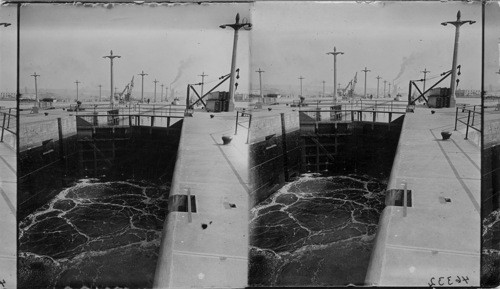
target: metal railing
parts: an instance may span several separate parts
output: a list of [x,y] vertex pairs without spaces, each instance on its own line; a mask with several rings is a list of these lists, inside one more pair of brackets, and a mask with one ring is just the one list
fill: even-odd
[[[248,112],[244,111],[236,111],[236,116],[235,133],[233,134],[237,135],[238,130],[238,126],[240,126],[246,129],[247,129],[247,138],[246,142],[248,145],[250,134],[250,130],[252,118],[252,114]],[[247,120],[241,121],[240,117],[244,117],[249,119]],[[248,122],[248,127],[242,124],[246,122]]]
[[342,105],[343,108],[352,110],[357,109],[366,110],[371,109],[389,111],[406,110],[407,106],[406,102],[390,100],[373,100],[359,99],[355,99],[348,102],[341,102],[333,103],[333,101],[325,100],[306,101],[304,102],[308,107],[316,106],[317,108],[322,107],[330,107],[336,105]]
[[[473,129],[482,134],[481,122],[481,118],[482,114],[480,105],[471,105],[459,104],[456,106],[455,125],[454,130],[456,131],[459,122],[466,125],[465,139],[468,139],[469,128]],[[459,110],[461,110],[460,115]],[[480,123],[477,125],[475,124]]]
[[162,127],[169,127],[178,120],[183,119],[185,116],[178,116],[151,114],[143,114],[134,113],[130,114],[110,114],[106,115],[88,114],[80,114],[76,117],[84,120],[92,126],[94,127],[115,126],[139,126]]
[[1,133],[0,142],[4,141],[5,130],[6,131],[10,133],[15,136],[17,133],[17,115],[11,112],[16,111],[16,109],[14,108],[10,108],[6,109],[0,110],[0,117],[2,118]]
[[[325,110],[317,109],[319,110],[301,110],[299,111],[305,113],[311,117],[317,122],[335,122],[344,121],[361,122],[384,123],[390,123],[394,120],[393,115],[402,115],[406,114],[406,111],[379,110],[371,109],[345,109],[337,110],[333,109]],[[325,114],[330,117],[325,118],[323,117]],[[388,116],[386,117],[380,117],[382,116]]]
[[169,127],[176,120],[184,118],[185,114],[185,106],[173,105],[144,104],[138,103],[130,105],[111,106],[107,104],[103,105],[96,105],[84,106],[83,109],[75,112],[77,117],[84,120],[93,126],[134,126]]

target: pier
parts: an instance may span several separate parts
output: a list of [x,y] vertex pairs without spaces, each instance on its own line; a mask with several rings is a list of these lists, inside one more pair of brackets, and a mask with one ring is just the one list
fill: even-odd
[[[169,199],[169,214],[165,222],[154,284],[154,288],[186,288],[190,287],[207,288],[211,287],[228,288],[239,288],[247,286],[248,256],[248,189],[249,185],[247,166],[248,162],[246,141],[247,135],[243,127],[239,127],[235,136],[236,112],[215,113],[196,113],[184,119],[178,154]],[[223,135],[232,136],[232,141],[225,146],[221,138]]]
[[[399,200],[388,203],[380,218],[376,241],[366,279],[366,284],[383,286],[479,286],[480,259],[480,176],[480,150],[478,145],[466,139],[460,131],[454,131],[454,123],[455,109],[451,108],[436,110],[425,108],[417,108],[414,113],[406,114],[388,186],[388,191],[395,190],[392,200]],[[449,140],[442,140],[441,131],[453,132]]]
[[16,173],[17,169],[16,144],[16,115],[12,113],[15,109],[9,109],[0,111],[0,116],[3,120],[1,130],[0,155],[0,192],[1,196],[0,201],[0,227],[2,231],[0,242],[2,245],[0,249],[0,271],[2,275],[0,280],[0,284],[7,288],[16,288],[17,282],[17,271],[16,267],[17,263],[17,237],[16,229],[17,227],[16,215],[17,209],[17,177]]

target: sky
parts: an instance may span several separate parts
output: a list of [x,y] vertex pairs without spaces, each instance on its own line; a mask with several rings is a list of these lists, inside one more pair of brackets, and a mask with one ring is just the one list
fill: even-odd
[[11,25],[7,27],[0,26],[0,78],[0,92],[16,93],[16,79],[17,71],[16,67],[17,51],[16,53],[17,45],[16,41],[17,29],[17,22],[16,17],[17,11],[15,6],[0,6],[0,23],[10,23]]
[[[217,5],[196,4],[151,6],[141,5],[103,5],[89,6],[33,4],[21,7],[20,68],[21,92],[26,86],[29,92],[34,89],[34,78],[30,76],[35,72],[40,75],[38,82],[38,91],[62,89],[66,89],[68,94],[76,93],[75,81],[79,80],[79,93],[84,94],[98,93],[101,83],[103,95],[109,95],[110,87],[110,60],[102,58],[113,50],[114,55],[122,56],[114,59],[114,83],[120,92],[134,76],[134,97],[140,94],[142,78],[138,74],[143,71],[148,75],[144,77],[144,92],[154,92],[154,79],[158,80],[156,95],[160,95],[161,84],[171,87],[181,94],[185,94],[187,84],[201,82],[201,73],[209,74],[205,79],[207,89],[218,82],[219,77],[230,72],[234,30],[218,28],[222,24],[234,23],[236,14],[240,13],[241,20],[249,21],[249,4]],[[248,70],[249,35],[244,31],[239,32],[237,67],[244,71]],[[249,88],[242,77],[238,90]]]
[[[464,3],[436,2],[395,1],[362,3],[302,2],[285,3],[281,2],[258,2],[254,5],[251,55],[253,72],[259,68],[266,71],[263,75],[263,84],[265,88],[279,87],[295,95],[300,94],[300,76],[304,77],[303,84],[304,94],[317,94],[322,92],[322,80],[326,81],[326,93],[333,91],[333,56],[325,54],[335,47],[346,54],[337,56],[337,71],[338,81],[343,88],[358,72],[356,92],[362,94],[364,82],[364,67],[372,71],[367,74],[367,93],[376,93],[377,81],[376,77],[380,75],[380,90],[383,90],[383,81],[393,81],[401,87],[401,92],[407,92],[409,80],[422,79],[424,69],[431,71],[426,78],[433,77],[451,68],[455,29],[451,26],[441,26],[441,22],[456,20],[457,11],[461,10],[463,20],[473,20],[478,22],[473,25],[463,25],[460,31],[460,43],[458,61],[462,66],[459,88],[480,89],[481,53],[481,5]],[[258,89],[258,73],[254,72],[252,79],[253,89]],[[449,86],[449,79],[444,82]]]
[[[259,74],[255,71],[261,68],[264,93],[273,91],[295,95],[300,93],[300,76],[304,76],[303,85],[305,95],[320,94],[325,80],[327,93],[333,93],[333,56],[325,54],[335,47],[346,54],[337,56],[338,83],[343,87],[358,73],[356,92],[362,94],[365,66],[370,70],[367,75],[367,93],[376,94],[377,76],[381,77],[379,84],[382,91],[384,80],[398,85],[403,93],[407,92],[408,81],[422,78],[424,69],[429,70],[427,87],[443,72],[451,68],[455,30],[454,26],[441,26],[441,22],[456,20],[457,11],[461,10],[463,20],[473,20],[478,23],[461,26],[458,63],[462,65],[459,88],[468,89],[480,89],[481,63],[481,4],[464,2],[406,1],[357,3],[353,2],[286,2],[262,1],[255,3],[140,5],[80,5],[36,4],[26,5],[21,8],[21,27],[20,82],[21,92],[34,90],[34,72],[41,75],[38,79],[38,90],[61,90],[70,95],[76,93],[75,80],[80,81],[79,92],[87,95],[98,94],[98,84],[103,85],[103,95],[109,94],[110,80],[109,59],[103,59],[111,50],[122,58],[114,60],[115,84],[119,91],[134,77],[134,97],[140,93],[141,78],[138,74],[145,71],[144,90],[150,95],[154,89],[154,79],[158,80],[158,95],[161,84],[170,85],[180,94],[185,94],[187,83],[200,83],[202,73],[207,73],[205,91],[217,83],[220,76],[229,73],[234,31],[229,28],[222,30],[218,25],[233,23],[236,13],[254,25],[250,31],[239,30],[237,65],[240,69],[238,93],[258,92]],[[3,69],[0,73],[0,91],[15,91],[15,25],[6,28],[0,28],[0,61]],[[491,29],[487,52],[496,62],[493,66],[498,67],[498,29]],[[0,10],[0,20],[15,23],[16,7],[2,6]],[[498,11],[496,5],[490,12],[492,20]],[[227,90],[230,83],[226,82],[220,89]],[[449,87],[449,78],[441,84]],[[500,24],[492,21],[492,26]]]
[[485,91],[487,92],[493,90],[500,91],[500,75],[496,73],[500,71],[500,54],[499,56],[500,48],[500,2],[494,3],[489,2],[485,10],[485,42],[484,69],[485,69],[484,73]]

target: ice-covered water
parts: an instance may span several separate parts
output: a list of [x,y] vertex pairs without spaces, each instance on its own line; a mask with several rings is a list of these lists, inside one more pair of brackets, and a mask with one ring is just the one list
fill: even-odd
[[354,175],[324,177],[312,174],[307,174],[288,184],[252,209],[250,230],[251,234],[249,285],[279,286],[312,286],[326,286],[354,284],[363,284],[371,252],[380,214],[384,206],[386,184],[382,181],[366,176]]
[[140,181],[124,181],[102,182],[90,179],[85,179],[62,191],[48,203],[22,220],[19,225],[19,287],[60,287],[69,286],[78,288],[83,285],[91,287],[151,287],[156,265],[163,223],[167,213],[168,188],[154,185]]
[[482,286],[498,286],[500,279],[500,209],[491,212],[487,217],[483,219],[483,230],[482,235],[483,239],[482,254],[482,262],[481,266],[482,272],[481,280]]

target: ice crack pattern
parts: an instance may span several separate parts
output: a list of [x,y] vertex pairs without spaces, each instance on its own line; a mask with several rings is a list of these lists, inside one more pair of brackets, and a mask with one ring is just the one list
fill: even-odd
[[500,281],[500,215],[500,209],[498,209],[493,211],[484,218],[482,222],[482,240],[483,244],[482,248],[481,265],[481,278],[482,286],[490,287],[491,286],[497,286]]
[[380,214],[384,207],[386,183],[368,176],[354,175],[324,177],[317,174],[305,174],[295,181],[287,184],[278,191],[251,209],[251,220],[250,225],[251,239],[250,258],[251,262],[249,279],[250,285],[263,286],[289,285],[298,286],[329,286],[353,284],[361,285],[363,283]]
[[19,224],[19,287],[31,287],[35,284],[42,287],[79,287],[83,286],[94,287],[151,287],[155,269],[163,224],[167,214],[168,187],[160,187],[145,182],[132,180],[124,181],[101,182],[95,179],[84,179],[62,191],[48,203],[24,219]]

